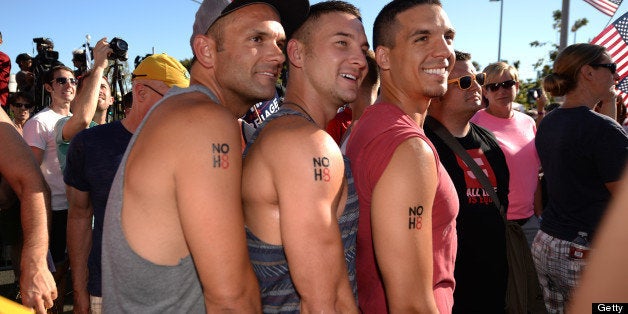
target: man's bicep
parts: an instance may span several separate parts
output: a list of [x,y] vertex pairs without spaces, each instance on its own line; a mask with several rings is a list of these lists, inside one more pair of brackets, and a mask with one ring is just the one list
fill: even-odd
[[430,148],[421,139],[410,139],[398,146],[385,170],[374,188],[371,206],[371,223],[374,248],[378,265],[382,275],[389,303],[393,309],[399,300],[407,299],[410,292],[417,296],[431,294],[433,266],[432,249],[432,206],[435,194],[437,181],[434,156]]
[[77,216],[91,216],[91,211],[89,210],[91,207],[89,192],[82,191],[66,184],[66,194],[68,199],[69,207],[69,211],[68,215]]
[[335,294],[338,288],[339,279],[346,275],[346,269],[341,238],[337,220],[338,201],[344,177],[344,163],[339,151],[292,146],[287,149],[280,159],[273,162],[272,173],[279,199],[280,227],[282,242],[290,267],[291,276],[299,293],[304,294],[312,301],[325,295],[319,291]]
[[[234,125],[225,126],[225,130],[211,134],[206,131],[196,135],[188,133],[189,136],[181,147],[182,151],[171,154],[174,158],[174,172],[176,199],[181,227],[205,289],[214,289],[228,283],[233,285],[242,284],[241,277],[248,263],[243,216],[241,205],[241,154],[238,125],[233,120]],[[218,269],[215,265],[223,265]]]

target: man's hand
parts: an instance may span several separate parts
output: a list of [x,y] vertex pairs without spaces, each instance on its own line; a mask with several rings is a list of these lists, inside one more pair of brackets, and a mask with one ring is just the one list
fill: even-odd
[[98,41],[93,49],[94,61],[94,68],[98,68],[105,69],[108,65],[108,56],[114,51],[110,47],[106,37],[104,37]]
[[27,263],[22,263],[22,272],[20,280],[20,291],[22,299],[22,303],[26,306],[34,308],[37,313],[45,314],[47,309],[51,308],[53,306],[53,302],[57,297],[57,291],[54,279],[47,267],[45,258],[42,263],[35,264]]

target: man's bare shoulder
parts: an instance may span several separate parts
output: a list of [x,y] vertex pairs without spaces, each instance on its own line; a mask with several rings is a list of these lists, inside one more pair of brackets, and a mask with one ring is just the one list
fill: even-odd
[[270,152],[275,152],[275,154],[283,154],[293,156],[317,154],[324,153],[341,155],[338,147],[329,134],[312,123],[299,116],[288,116],[286,117],[281,117],[267,124],[261,133],[256,142],[260,150],[264,151],[265,156]]
[[419,137],[411,137],[399,144],[395,150],[391,163],[397,162],[401,165],[416,165],[421,168],[428,167],[435,167],[435,152],[425,140]]
[[221,130],[237,121],[233,114],[223,106],[213,101],[205,95],[200,93],[188,93],[177,95],[164,99],[162,103],[154,111],[149,118],[150,123],[159,125],[159,127],[167,130],[176,129],[178,134],[206,130]]

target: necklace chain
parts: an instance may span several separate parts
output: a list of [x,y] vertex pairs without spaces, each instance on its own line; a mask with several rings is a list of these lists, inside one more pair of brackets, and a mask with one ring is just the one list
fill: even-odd
[[300,109],[305,115],[307,115],[309,121],[315,123],[315,121],[311,116],[304,108],[297,104],[293,102],[283,102],[282,105],[287,105],[285,104],[292,105],[293,105]]

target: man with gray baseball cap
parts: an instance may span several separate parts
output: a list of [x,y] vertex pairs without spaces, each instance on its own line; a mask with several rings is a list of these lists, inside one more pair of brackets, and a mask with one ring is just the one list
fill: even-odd
[[255,103],[275,96],[275,85],[285,60],[282,50],[287,40],[281,20],[289,30],[306,16],[309,6],[308,0],[227,1],[223,0],[204,0],[196,16],[191,46],[195,57],[190,68],[190,87],[185,89],[173,87],[149,113],[132,138],[114,180],[107,204],[102,248],[103,312],[156,313],[199,313],[208,312],[261,313],[258,284],[248,256],[241,200],[241,180],[242,168],[240,130],[237,120]]

